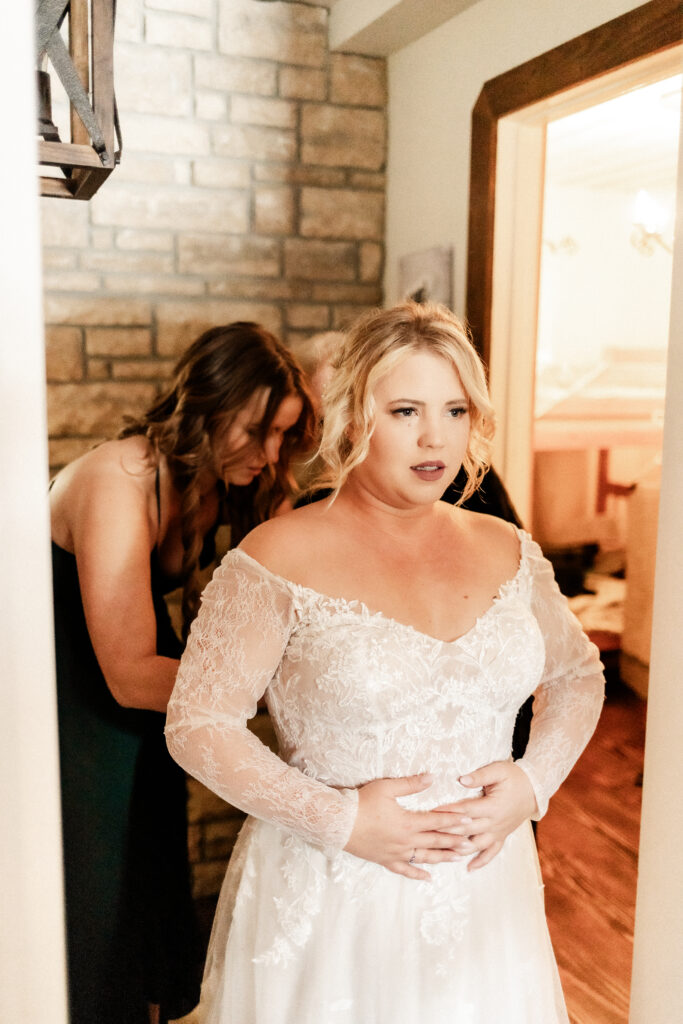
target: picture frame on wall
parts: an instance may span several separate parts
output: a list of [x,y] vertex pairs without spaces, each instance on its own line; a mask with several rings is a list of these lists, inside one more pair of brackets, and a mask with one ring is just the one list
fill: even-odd
[[452,308],[453,247],[436,246],[400,257],[399,262],[399,282],[401,297],[421,303],[428,302],[440,303]]

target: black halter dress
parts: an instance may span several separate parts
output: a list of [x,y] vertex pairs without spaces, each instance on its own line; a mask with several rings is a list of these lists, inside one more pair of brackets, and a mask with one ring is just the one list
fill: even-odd
[[[113,699],[98,664],[86,627],[75,556],[53,543],[52,548],[69,988],[70,1024],[148,1024],[147,1002],[161,1003],[161,1022],[187,1013],[198,1002],[199,954],[189,878],[185,775],[167,752],[163,732],[164,714],[123,708]],[[164,598],[166,586],[155,549],[151,557],[151,582],[157,626],[157,654],[178,659],[183,649],[170,621]]]

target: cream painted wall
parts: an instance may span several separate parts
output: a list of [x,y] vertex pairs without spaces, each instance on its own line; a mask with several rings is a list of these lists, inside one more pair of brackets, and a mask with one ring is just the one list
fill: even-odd
[[422,0],[330,0],[329,5],[332,9],[330,24],[330,48],[353,53],[364,53],[378,55],[388,55],[420,36],[442,24],[480,0],[431,0],[427,3]]
[[456,311],[464,312],[468,207],[470,128],[471,111],[485,81],[640,5],[632,0],[505,0],[481,0],[460,15],[389,57],[389,127],[385,299],[388,305],[398,299],[398,259],[403,255],[437,245],[454,245],[454,302]]
[[0,37],[0,120],[7,145],[0,167],[0,440],[0,475],[3,491],[0,507],[0,578],[2,582],[0,718],[0,908],[0,1019],[18,1024],[65,1024],[67,1017],[63,923],[55,682],[54,678],[47,486],[47,441],[38,210],[35,159],[33,4],[18,4]]
[[[674,257],[662,471],[659,512],[645,758],[638,885],[630,1016],[630,1024],[678,1024],[683,1004],[683,974],[680,964],[683,941],[683,858],[680,853],[683,846],[683,758],[680,751],[683,734],[683,658],[680,641],[681,611],[683,607],[683,549],[680,536],[680,511],[683,506],[683,398],[680,385],[683,378],[683,150],[679,147],[677,230]],[[683,140],[683,110],[681,136]]]
[[[625,191],[550,185],[546,188],[537,350],[540,363],[568,363],[575,366],[592,367],[601,359],[604,347],[654,349],[665,350],[668,342],[668,324],[671,293],[672,254],[659,246],[650,256],[641,255],[631,243],[634,195]],[[577,245],[575,252],[551,251],[545,241],[557,242],[569,236]],[[654,197],[670,208],[675,204],[675,166],[673,166],[671,191]],[[670,245],[673,229],[669,222],[665,234]]]

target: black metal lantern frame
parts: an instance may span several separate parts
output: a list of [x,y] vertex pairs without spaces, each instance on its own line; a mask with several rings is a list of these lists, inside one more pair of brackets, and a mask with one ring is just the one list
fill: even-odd
[[[61,168],[62,177],[40,175],[41,196],[86,200],[92,197],[113,170],[120,157],[120,136],[114,90],[113,57],[115,9],[116,0],[36,0],[36,44],[39,86],[38,159],[41,165]],[[46,57],[61,82],[69,99],[71,141],[63,142],[51,120],[50,101],[50,80],[47,71],[39,70]],[[63,25],[68,31],[68,46],[61,33]]]

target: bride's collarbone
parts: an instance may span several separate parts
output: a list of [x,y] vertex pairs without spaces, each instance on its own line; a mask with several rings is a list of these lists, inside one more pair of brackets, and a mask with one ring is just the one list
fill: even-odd
[[350,601],[357,601],[374,611],[436,637],[448,639],[466,632],[471,626],[494,602],[502,585],[515,574],[511,553],[497,543],[498,537],[464,536],[448,531],[404,542],[395,537],[379,536],[371,530],[364,535],[337,530],[333,534],[310,532],[305,550],[299,545],[284,546],[279,555],[287,564],[279,570],[282,575],[319,593]]
[[473,592],[471,587],[464,588],[459,581],[449,584],[442,580],[437,583],[421,585],[415,581],[404,582],[396,578],[392,582],[380,581],[356,587],[356,598],[373,613],[378,613],[384,618],[396,621],[418,632],[444,642],[451,642],[468,633],[473,626],[494,604],[497,595],[484,588]]
[[313,589],[349,600],[358,600],[371,610],[400,621],[420,631],[444,638],[465,631],[470,624],[469,619],[478,617],[491,602],[495,594],[487,581],[477,581],[462,576],[460,572],[442,565],[440,571],[428,571],[426,566],[413,562],[378,565],[351,559],[328,574],[317,575]]
[[369,547],[346,552],[344,557],[335,559],[336,563],[350,579],[363,580],[374,580],[377,585],[394,592],[398,586],[416,593],[421,592],[427,595],[435,595],[445,588],[451,593],[462,590],[466,592],[488,586],[487,573],[481,561],[460,557],[441,544],[419,546],[405,550],[389,547],[384,551],[377,551]]

